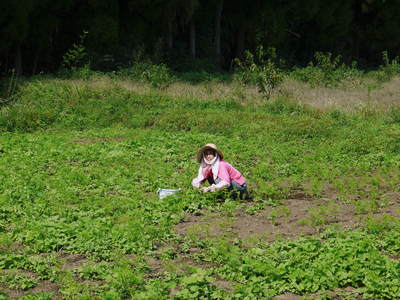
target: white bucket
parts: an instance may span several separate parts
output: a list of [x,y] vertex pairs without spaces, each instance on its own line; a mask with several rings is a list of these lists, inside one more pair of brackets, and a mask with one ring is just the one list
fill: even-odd
[[160,199],[162,199],[168,196],[177,194],[178,193],[182,190],[178,189],[160,189],[160,187],[157,191],[158,194]]

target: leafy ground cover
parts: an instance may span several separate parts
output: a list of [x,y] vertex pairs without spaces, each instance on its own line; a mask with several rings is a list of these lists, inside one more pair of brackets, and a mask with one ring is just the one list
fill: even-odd
[[[14,103],[0,109],[0,299],[16,298],[29,299],[125,299],[292,299],[296,298],[321,299],[341,298],[392,299],[400,297],[400,208],[400,143],[400,124],[396,108],[380,112],[372,109],[351,113],[334,110],[323,111],[300,104],[282,96],[267,102],[244,105],[232,99],[203,99],[171,96],[153,91],[139,94],[116,85],[110,88],[71,85],[68,81],[45,80],[31,82],[22,88]],[[231,200],[227,194],[211,195],[194,192],[189,184],[197,169],[193,154],[208,141],[219,145],[229,162],[243,172],[249,184],[251,198],[244,201]],[[155,191],[159,188],[182,188],[180,197],[158,198]]]

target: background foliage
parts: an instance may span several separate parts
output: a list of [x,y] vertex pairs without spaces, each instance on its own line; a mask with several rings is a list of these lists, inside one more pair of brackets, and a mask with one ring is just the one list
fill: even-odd
[[[91,1],[63,0],[56,3],[48,0],[31,0],[21,1],[5,0],[0,2],[0,74],[15,69],[17,74],[34,74],[58,69],[73,50],[87,53],[92,68],[99,70],[115,69],[131,62],[136,52],[140,50],[158,63],[163,62],[179,69],[183,66],[200,71],[215,68],[231,69],[233,58],[242,58],[245,50],[255,51],[256,46],[275,47],[291,66],[308,63],[317,51],[330,52],[341,56],[346,63],[356,60],[363,66],[377,66],[381,61],[381,52],[387,50],[392,57],[399,54],[400,0],[341,0],[327,5],[323,0],[286,1],[284,5],[279,0],[267,1],[258,0],[249,2],[241,0],[228,1],[220,0],[119,0],[101,0]],[[83,48],[76,47],[84,31],[88,33]]]

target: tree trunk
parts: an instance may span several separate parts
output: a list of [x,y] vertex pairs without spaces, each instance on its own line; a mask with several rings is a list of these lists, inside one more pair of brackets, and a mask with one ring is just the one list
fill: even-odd
[[215,54],[218,60],[219,61],[220,61],[221,51],[221,21],[223,5],[223,0],[218,0],[216,9],[215,22]]
[[168,50],[171,50],[173,47],[173,36],[172,25],[172,21],[168,22],[168,29],[167,44]]
[[5,58],[4,72],[8,72],[9,66],[9,50],[7,50]]
[[21,46],[19,43],[16,48],[15,65],[15,73],[17,77],[21,76],[22,72],[22,61]]
[[37,68],[39,57],[39,55],[40,53],[38,48],[35,53],[35,55],[33,63],[32,71],[32,75],[35,75]]
[[190,53],[193,58],[197,57],[196,56],[196,43],[195,45],[196,37],[195,24],[193,18],[190,23]]
[[242,58],[245,46],[245,30],[244,26],[240,26],[240,27],[237,33],[236,48],[235,58]]

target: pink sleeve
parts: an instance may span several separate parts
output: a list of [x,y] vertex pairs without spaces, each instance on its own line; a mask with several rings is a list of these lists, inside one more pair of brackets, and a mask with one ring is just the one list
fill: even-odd
[[231,180],[231,177],[229,173],[229,164],[223,161],[221,161],[220,166],[218,172],[218,177],[222,180],[230,184]]
[[245,182],[245,180],[241,173],[228,163],[224,161],[221,161],[220,166],[218,173],[218,177],[223,180],[229,183],[230,184],[232,180],[233,180],[239,184],[239,185],[243,185]]

